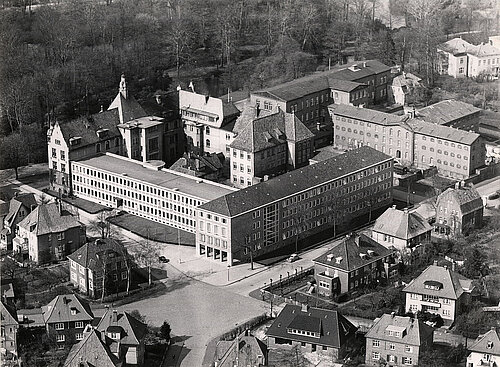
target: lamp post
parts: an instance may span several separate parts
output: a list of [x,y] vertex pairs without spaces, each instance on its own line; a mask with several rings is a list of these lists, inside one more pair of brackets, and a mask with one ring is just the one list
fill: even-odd
[[230,279],[230,265],[227,265],[227,280],[229,283]]

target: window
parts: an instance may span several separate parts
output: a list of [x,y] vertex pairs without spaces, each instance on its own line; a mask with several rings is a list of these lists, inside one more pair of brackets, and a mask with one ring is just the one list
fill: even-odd
[[82,340],[83,340],[83,333],[76,333],[75,335],[75,339],[79,341]]
[[57,335],[56,337],[56,341],[59,342],[64,342],[65,340],[65,335]]
[[83,321],[76,321],[75,324],[75,328],[83,328],[84,326],[84,325]]
[[96,153],[102,152],[101,151],[101,145],[102,144],[98,143],[96,145]]
[[405,348],[405,352],[410,353],[414,352],[413,351],[413,347],[408,345],[406,345]]
[[208,149],[211,145],[211,143],[209,139],[206,139],[206,146]]
[[56,323],[55,326],[55,330],[64,330],[64,324],[62,323]]
[[378,340],[373,340],[372,343],[372,347],[378,348],[380,345],[380,341]]
[[159,138],[157,137],[156,137],[149,139],[148,142],[149,151],[155,151],[159,150]]
[[414,364],[412,362],[412,358],[408,357],[403,357],[402,360],[403,364],[410,365]]
[[395,344],[393,343],[389,343],[389,349],[391,350],[395,350]]
[[379,360],[380,358],[380,353],[378,352],[372,352],[372,359],[375,360]]

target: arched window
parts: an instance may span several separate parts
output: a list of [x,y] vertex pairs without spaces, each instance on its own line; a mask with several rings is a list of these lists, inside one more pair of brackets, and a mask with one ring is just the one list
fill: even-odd
[[97,153],[101,152],[101,145],[102,144],[98,143],[96,145],[96,151]]
[[206,141],[206,146],[207,148],[210,147],[210,141],[208,138]]
[[402,151],[398,150],[396,152],[396,158],[401,158],[401,152]]

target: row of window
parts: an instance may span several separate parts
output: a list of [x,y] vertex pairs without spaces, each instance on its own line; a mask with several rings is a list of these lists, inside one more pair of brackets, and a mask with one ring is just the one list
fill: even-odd
[[[450,155],[451,157],[455,157],[455,153],[451,152],[450,153],[446,150],[442,151],[443,150],[439,149],[437,151],[438,154]],[[456,154],[457,159],[461,159],[462,157],[462,155],[460,154]],[[429,150],[430,152],[434,152],[434,148],[430,146]],[[464,160],[468,160],[468,156],[464,154],[463,158]],[[427,148],[426,146],[422,146],[422,150],[426,150]]]
[[[438,159],[436,160],[437,164],[442,164],[446,166],[455,167],[455,165],[457,169],[461,169],[461,168],[466,171],[468,170],[467,164],[463,166],[459,164],[455,164],[454,162],[449,162],[445,160]],[[434,158],[435,157],[431,156],[429,157],[428,158],[428,164],[430,165],[434,164]],[[427,164],[427,160],[424,154],[421,157],[421,162],[425,164],[426,162]]]
[[[379,348],[381,344],[380,341],[381,340],[373,339],[372,342],[372,347],[377,348]],[[393,350],[395,350],[395,343],[387,343],[386,345],[386,349]],[[413,347],[409,345],[405,345],[405,352],[408,353],[413,353]]]
[[[462,149],[462,148],[467,151],[469,149],[467,145],[456,144],[452,142],[450,144],[448,141],[444,141],[444,143],[441,139],[437,139],[437,143],[439,144],[443,144],[443,142],[445,146],[448,146],[448,144],[453,148]],[[427,140],[427,136],[423,135],[422,134],[421,139],[425,141]],[[428,139],[432,142],[435,142],[436,140],[435,138],[431,137]]]
[[194,118],[200,120],[212,122],[216,121],[214,116],[205,115],[200,113],[196,113],[191,111],[183,110],[181,110],[181,115],[185,117],[189,117]]

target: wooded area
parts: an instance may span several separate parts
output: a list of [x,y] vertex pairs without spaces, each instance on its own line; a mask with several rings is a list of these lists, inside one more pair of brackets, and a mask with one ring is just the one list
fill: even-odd
[[[201,81],[198,90],[217,95],[225,94],[227,90],[254,89],[298,77],[310,72],[323,69],[338,62],[347,46],[357,59],[378,59],[389,65],[400,64],[405,70],[418,72],[429,86],[434,82],[435,45],[445,40],[444,35],[451,32],[486,28],[492,26],[475,18],[472,11],[479,8],[475,1],[441,0],[195,0],[118,0],[94,1],[60,0],[56,3],[30,7],[27,1],[18,2],[17,7],[4,0],[0,14],[0,52],[3,56],[0,67],[0,145],[14,148],[0,154],[15,159],[20,153],[23,163],[43,161],[45,157],[45,128],[56,119],[65,120],[82,114],[98,112],[102,105],[105,109],[117,91],[120,73],[126,73],[131,92],[140,100],[149,97],[158,89],[173,90],[181,80],[185,85],[194,77]],[[407,26],[393,31],[376,18],[385,1],[389,1],[390,17],[404,17]],[[6,166],[6,159],[2,159],[1,166]],[[480,6],[488,7],[487,1]]]

